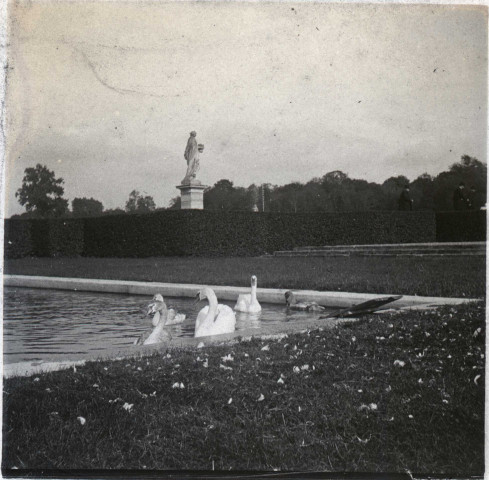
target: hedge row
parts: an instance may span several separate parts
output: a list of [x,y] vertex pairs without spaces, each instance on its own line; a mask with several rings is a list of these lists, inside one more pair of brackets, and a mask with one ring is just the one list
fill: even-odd
[[440,242],[469,241],[486,241],[486,211],[462,211],[460,212],[440,212],[436,213],[436,240]]
[[22,219],[6,219],[4,226],[4,236],[5,256],[8,258],[18,258],[27,256],[50,257],[55,257],[78,256],[83,254],[84,237],[84,221],[81,219],[48,219],[44,220],[38,219],[20,220]]
[[365,244],[429,242],[436,240],[434,212],[379,212],[294,214],[184,210],[180,211],[163,211],[141,215],[123,215],[64,220],[6,220],[6,257],[37,256],[67,256],[80,255],[92,257],[132,257],[205,255],[210,256],[253,256],[310,245]]

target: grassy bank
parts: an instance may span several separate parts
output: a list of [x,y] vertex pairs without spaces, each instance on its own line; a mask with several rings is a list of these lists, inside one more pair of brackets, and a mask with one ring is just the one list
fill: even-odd
[[296,289],[331,290],[382,294],[386,293],[431,296],[480,297],[485,295],[485,257],[461,257],[349,257],[313,258],[241,257],[215,258],[187,257],[129,258],[27,258],[5,261],[5,273],[10,274],[58,276],[126,280],[244,286],[249,285],[251,273],[257,275],[260,287]]
[[484,371],[485,305],[481,303],[424,312],[406,312],[369,316],[354,325],[294,334],[280,340],[254,340],[229,346],[212,347],[189,351],[173,350],[144,358],[94,363],[66,371],[4,381],[4,420],[3,467],[25,469],[134,469],[299,470],[319,470],[357,472],[410,472],[481,476],[484,471]]

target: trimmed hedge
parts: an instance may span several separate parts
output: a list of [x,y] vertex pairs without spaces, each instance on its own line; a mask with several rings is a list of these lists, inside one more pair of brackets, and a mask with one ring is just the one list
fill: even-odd
[[134,257],[191,255],[212,256],[254,256],[279,250],[287,250],[299,246],[315,245],[431,242],[435,240],[435,221],[433,212],[384,212],[293,214],[185,210],[181,211],[163,211],[150,214],[103,217],[85,219],[84,244],[84,255],[94,257]]
[[18,219],[5,219],[5,234],[4,238],[5,254],[6,258],[16,258],[28,256],[47,257],[63,257],[78,256],[83,253],[83,241],[84,223],[82,219],[30,219],[26,220]]
[[364,244],[415,243],[441,241],[482,241],[486,239],[486,212],[445,212],[415,211],[404,212],[394,211],[373,212],[296,214],[290,213],[223,212],[191,210],[170,210],[141,215],[119,215],[77,219],[37,220],[7,219],[5,223],[5,253],[8,258],[17,258],[30,255],[37,256],[141,257],[158,256],[255,256],[280,250],[288,250],[300,246]]
[[29,220],[11,219],[5,219],[4,224],[4,254],[6,258],[20,258],[32,255],[34,250],[33,247],[31,232],[31,223]]
[[486,211],[480,210],[478,211],[440,212],[436,212],[436,241],[441,242],[486,241]]

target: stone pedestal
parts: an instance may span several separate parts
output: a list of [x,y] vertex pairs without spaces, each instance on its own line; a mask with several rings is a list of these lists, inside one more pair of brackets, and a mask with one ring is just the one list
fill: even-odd
[[207,187],[206,185],[202,185],[198,182],[193,181],[189,184],[177,186],[181,193],[181,209],[198,209],[203,210],[204,206],[203,197],[204,191]]

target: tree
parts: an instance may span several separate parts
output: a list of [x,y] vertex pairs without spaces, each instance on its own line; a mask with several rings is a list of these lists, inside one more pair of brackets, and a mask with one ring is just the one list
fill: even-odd
[[151,196],[145,196],[141,195],[139,191],[133,190],[130,194],[127,202],[126,203],[125,210],[130,213],[144,213],[154,211],[156,207],[154,200]]
[[37,216],[44,217],[55,217],[60,216],[66,213],[68,209],[68,201],[62,198],[64,191],[63,185],[64,180],[61,178],[56,179],[53,171],[50,171],[45,165],[37,164],[35,168],[25,168],[22,187],[18,189],[15,195],[19,199],[19,203],[26,208],[27,212],[31,212]]
[[103,204],[99,201],[92,198],[75,198],[72,202],[72,213],[74,217],[82,217],[97,216],[101,215],[104,209]]

